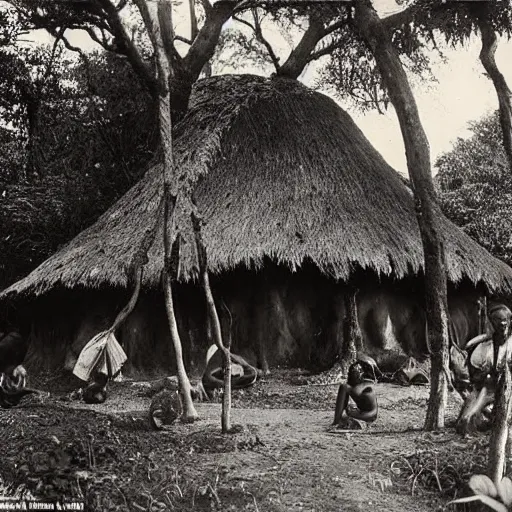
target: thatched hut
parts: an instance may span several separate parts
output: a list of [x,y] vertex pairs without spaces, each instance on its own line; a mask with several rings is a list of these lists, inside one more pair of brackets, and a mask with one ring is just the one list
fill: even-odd
[[[425,342],[421,301],[423,254],[412,194],[396,171],[385,162],[348,115],[333,100],[294,81],[247,76],[220,76],[196,83],[187,114],[174,130],[177,173],[203,175],[196,192],[197,202],[206,222],[204,234],[219,309],[225,318],[236,349],[243,352],[266,340],[271,364],[293,360],[300,364],[327,357],[342,333],[344,283],[351,278],[361,290],[358,298],[360,321],[368,348],[388,348],[394,344],[410,351]],[[78,347],[96,331],[107,326],[129,295],[127,268],[145,233],[154,223],[162,191],[161,164],[154,164],[140,181],[92,225],[26,277],[3,291],[0,298],[30,305],[35,352],[63,356],[63,345]],[[172,363],[172,350],[166,334],[165,315],[159,289],[163,258],[162,232],[158,232],[143,277],[145,294],[119,335],[134,366],[144,370],[159,367],[165,371]],[[441,221],[449,280],[453,286],[483,287],[494,291],[512,289],[512,269],[495,258],[444,217]],[[193,352],[206,346],[202,297],[195,283],[197,264],[190,226],[181,217],[178,221],[185,238],[180,255],[180,283],[176,291],[179,322],[189,361]]]

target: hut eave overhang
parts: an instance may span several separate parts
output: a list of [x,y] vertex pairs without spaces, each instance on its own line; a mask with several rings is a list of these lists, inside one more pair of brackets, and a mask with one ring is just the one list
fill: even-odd
[[[337,280],[346,280],[355,266],[398,278],[420,273],[423,268],[423,251],[412,195],[402,178],[383,159],[347,114],[333,100],[294,81],[242,75],[216,77],[196,83],[187,115],[174,129],[176,172],[199,178],[195,199],[205,221],[204,235],[211,272],[218,274],[240,266],[257,269],[268,259],[296,271],[309,261],[323,273]],[[23,279],[3,291],[0,299],[20,294],[42,294],[57,286],[69,288],[111,286],[126,287],[128,270],[134,254],[141,245],[145,232],[155,225],[162,192],[162,164],[154,163],[139,182],[93,224]],[[495,291],[512,291],[512,269],[491,255],[442,215],[439,223],[445,247],[447,277],[454,284],[466,279]],[[176,222],[184,238],[180,254],[180,280],[192,280],[197,270],[197,260],[186,200],[182,199],[177,206]],[[163,231],[160,222],[144,273],[144,286],[159,287],[163,259]]]

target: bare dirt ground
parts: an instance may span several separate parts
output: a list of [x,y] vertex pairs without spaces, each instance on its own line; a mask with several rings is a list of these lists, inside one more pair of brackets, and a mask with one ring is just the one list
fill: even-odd
[[[200,420],[192,425],[178,424],[160,432],[151,431],[147,419],[150,399],[143,396],[131,382],[112,384],[106,404],[91,406],[75,401],[63,401],[64,392],[53,389],[49,399],[28,400],[12,410],[0,410],[0,470],[4,495],[29,493],[49,499],[82,498],[90,511],[243,510],[260,512],[303,511],[353,511],[370,510],[419,512],[456,509],[445,505],[451,498],[464,492],[464,482],[485,460],[486,435],[462,440],[450,427],[436,434],[421,431],[428,397],[428,387],[404,387],[388,384],[378,384],[379,419],[366,430],[346,433],[329,432],[338,386],[299,386],[294,384],[294,370],[281,370],[260,381],[253,388],[234,393],[232,422],[237,428],[234,434],[222,435],[220,431],[220,403],[197,403]],[[454,421],[461,401],[453,393],[449,399],[448,420]]]

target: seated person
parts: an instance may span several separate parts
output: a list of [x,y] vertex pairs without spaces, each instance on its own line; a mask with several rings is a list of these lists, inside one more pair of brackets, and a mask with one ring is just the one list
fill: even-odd
[[491,340],[488,335],[481,335],[468,342],[467,347],[470,354],[469,359],[469,374],[473,390],[468,396],[458,417],[456,428],[459,433],[465,434],[471,422],[475,421],[478,427],[489,427],[488,406],[494,402],[494,393],[497,381],[501,373],[500,369],[506,361],[507,345],[512,343],[512,338],[510,330],[512,319],[512,312],[505,306],[499,303],[490,308],[488,312],[489,319],[494,329]]
[[[211,345],[207,351],[206,366],[202,378],[202,383],[206,392],[210,395],[214,389],[222,389],[224,384],[223,378],[223,362],[221,353],[216,345]],[[257,379],[257,369],[251,365],[242,357],[231,352],[231,385],[232,389],[240,389],[248,387],[254,384]]]
[[22,365],[26,355],[28,347],[27,339],[21,336],[19,332],[14,331],[4,333],[0,333],[0,407],[7,408],[17,405],[23,397],[37,391],[26,388],[26,379],[27,373],[25,369]]
[[[373,382],[364,362],[357,361],[349,367],[347,382],[340,384],[335,409],[335,415],[333,425],[341,426],[346,417],[370,423],[377,419],[378,407],[376,395],[373,386]],[[357,407],[351,407],[348,402],[351,397]]]
[[14,368],[4,373],[0,373],[0,407],[5,408],[9,408],[18,405],[23,397],[30,394],[37,393],[37,391],[32,389],[26,388],[26,377],[27,373],[25,369],[22,365],[19,365]]
[[87,382],[87,386],[81,389],[81,394],[84,401],[89,404],[99,404],[104,403],[107,397],[107,385],[110,379],[116,379],[120,374],[123,365],[127,359],[126,354],[114,335],[113,331],[107,330],[96,334],[83,348],[76,362],[73,370],[73,374],[82,380]]

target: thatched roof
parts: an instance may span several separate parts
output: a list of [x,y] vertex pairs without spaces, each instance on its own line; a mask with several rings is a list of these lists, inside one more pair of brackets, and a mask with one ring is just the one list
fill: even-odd
[[[399,278],[421,271],[423,264],[423,252],[411,193],[398,174],[383,159],[347,114],[333,100],[294,81],[247,76],[217,77],[199,82],[194,89],[189,112],[175,130],[176,169],[180,172],[208,173],[197,189],[198,204],[207,222],[204,231],[211,272],[218,273],[241,264],[257,268],[267,257],[294,270],[306,262],[314,264],[324,273],[338,279],[346,279],[356,265]],[[25,278],[5,290],[3,294],[22,293],[40,294],[56,286],[72,287],[124,286],[127,282],[126,269],[145,232],[153,224],[162,189],[161,165],[157,164],[148,170],[145,176],[92,226],[84,231]],[[467,278],[474,283],[482,281],[491,289],[512,289],[512,269],[492,256],[443,216],[441,220],[449,279],[455,283]],[[145,273],[145,285],[158,285],[163,261],[162,234],[158,232]],[[182,246],[181,279],[187,279],[196,275],[195,245],[189,240]]]

